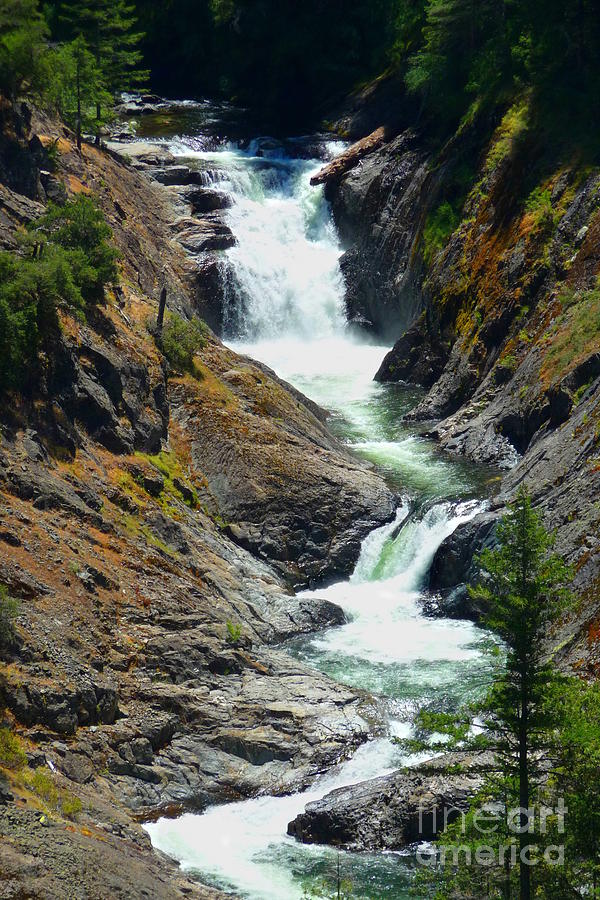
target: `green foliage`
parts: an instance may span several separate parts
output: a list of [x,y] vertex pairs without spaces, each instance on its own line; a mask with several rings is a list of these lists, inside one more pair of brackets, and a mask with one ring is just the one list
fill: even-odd
[[122,0],[65,0],[57,5],[54,18],[56,31],[70,39],[72,48],[83,48],[86,54],[83,67],[85,90],[90,96],[90,117],[97,134],[102,123],[110,118],[114,99],[122,92],[139,86],[148,78],[148,72],[141,68],[142,55],[139,46],[144,34],[136,30],[137,20],[134,5]]
[[23,748],[21,740],[8,727],[4,726],[0,728],[0,767],[14,771],[18,771],[24,768],[27,764],[27,756]]
[[34,793],[51,809],[60,813],[67,818],[75,818],[82,808],[81,801],[69,791],[59,788],[52,775],[47,768],[40,766],[30,772],[26,772],[24,780],[29,788]]
[[546,231],[551,231],[556,223],[556,213],[553,207],[551,197],[551,191],[540,187],[536,187],[527,198],[525,206],[526,211],[533,219],[535,228]]
[[142,57],[139,45],[144,36],[137,28],[137,18],[134,5],[122,0],[85,0],[81,2],[74,0],[66,0],[59,4],[57,30],[62,30],[73,39],[81,37],[85,40],[103,75],[107,87],[114,96],[125,90],[129,90],[143,82],[149,74],[140,68]]
[[83,37],[79,36],[71,42],[59,45],[47,53],[44,60],[44,67],[47,74],[45,97],[47,103],[58,111],[66,123],[76,130],[78,145],[84,132],[96,131],[105,120],[98,108],[110,108],[113,99],[107,89],[105,76],[95,57],[88,47]]
[[[482,701],[458,715],[422,712],[417,721],[424,734],[438,733],[441,738],[429,745],[439,750],[458,746],[476,751],[492,750],[494,754],[494,778],[488,782],[489,794],[509,807],[528,808],[544,782],[543,753],[547,752],[550,739],[562,721],[559,699],[567,681],[547,659],[546,640],[551,625],[573,600],[565,585],[573,575],[561,558],[552,552],[553,537],[545,530],[526,490],[522,488],[497,528],[495,549],[486,549],[479,555],[480,580],[469,592],[483,610],[483,623],[503,639],[506,652],[505,662]],[[530,866],[519,866],[521,897],[529,897]],[[525,851],[535,841],[526,822],[519,837],[520,851]],[[477,735],[471,732],[471,723],[476,715],[480,726]]]
[[448,201],[443,201],[428,217],[423,232],[423,256],[426,263],[430,265],[439,251],[445,246],[450,236],[457,227],[460,221],[460,216]]
[[159,346],[172,367],[178,372],[194,372],[194,356],[205,346],[207,330],[205,325],[199,320],[195,319],[187,321],[175,314],[170,314],[158,340]]
[[109,241],[111,233],[94,201],[88,197],[81,196],[61,207],[50,205],[46,213],[33,224],[23,243],[23,254],[0,252],[0,391],[25,388],[33,384],[38,375],[39,352],[51,350],[52,340],[58,329],[57,306],[63,305],[79,313],[89,304],[101,301],[106,284],[117,280],[116,251]]
[[89,303],[95,303],[103,299],[105,286],[118,281],[118,271],[116,263],[118,253],[110,241],[112,233],[95,201],[90,197],[80,194],[76,199],[62,206],[49,204],[46,214],[36,221],[32,228],[32,233],[63,249],[71,266],[74,281],[81,293],[82,298]]
[[571,130],[578,118],[589,123],[592,108],[598,109],[600,27],[593,0],[563,3],[558,1],[520,0],[510,3],[494,0],[426,0],[424,24],[419,49],[410,57],[406,81],[409,90],[420,95],[424,104],[440,123],[447,125],[458,123],[477,97],[479,110],[510,98],[527,86],[534,89],[538,110],[557,126],[566,126],[567,117],[571,116]]
[[242,626],[238,623],[234,623],[228,620],[226,623],[227,634],[226,637],[227,642],[236,647],[239,644],[242,637]]
[[12,643],[14,639],[14,620],[18,614],[19,608],[18,600],[10,595],[6,586],[0,583],[0,648],[6,647]]
[[600,338],[600,285],[585,291],[577,291],[567,288],[558,296],[564,311],[555,324],[550,334],[543,365],[543,375],[552,382],[597,349]]
[[22,92],[27,86],[33,89],[39,87],[40,65],[46,48],[47,26],[38,9],[37,0],[0,0],[0,88],[13,98]]
[[600,780],[597,775],[600,770],[600,687],[597,683],[587,684],[572,677],[565,685],[558,702],[561,725],[558,735],[558,745],[555,763],[556,775],[551,784],[555,795],[561,795],[568,809],[567,828],[563,838],[565,842],[565,870],[560,873],[545,871],[544,876],[548,896],[559,896],[559,890],[568,884],[572,889],[577,887],[581,896],[596,896],[600,877]]

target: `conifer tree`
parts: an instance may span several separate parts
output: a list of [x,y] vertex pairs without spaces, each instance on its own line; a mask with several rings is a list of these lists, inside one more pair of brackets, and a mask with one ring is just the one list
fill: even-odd
[[[70,0],[63,3],[60,16],[71,36],[83,38],[95,60],[104,88],[113,99],[121,92],[139,85],[147,78],[148,73],[141,69],[142,54],[138,47],[144,34],[135,30],[137,22],[134,5],[124,0],[86,0],[82,3]],[[108,97],[96,97],[96,139],[99,140],[99,131]]]
[[0,89],[4,90],[12,97],[16,97],[24,85],[32,83],[36,77],[39,60],[44,51],[47,34],[47,26],[38,9],[37,0],[0,0]]
[[[497,528],[497,548],[484,550],[479,557],[480,580],[470,593],[484,609],[483,623],[501,637],[506,649],[505,663],[482,701],[460,715],[422,713],[418,721],[426,733],[443,733],[444,739],[436,743],[406,742],[409,748],[448,750],[450,745],[466,749],[494,751],[495,794],[508,808],[511,803],[519,808],[519,865],[520,900],[531,900],[531,867],[526,861],[531,855],[535,843],[534,826],[528,813],[542,779],[539,765],[542,754],[547,753],[562,719],[562,711],[557,701],[565,684],[565,677],[559,673],[547,657],[547,639],[551,625],[572,600],[566,586],[572,573],[559,556],[551,552],[554,539],[544,528],[527,491],[522,488]],[[482,732],[473,736],[472,723],[477,716]]]

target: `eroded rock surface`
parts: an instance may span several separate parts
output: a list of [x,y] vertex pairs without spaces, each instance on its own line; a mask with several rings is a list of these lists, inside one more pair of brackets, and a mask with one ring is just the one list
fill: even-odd
[[[304,786],[319,772],[347,756],[378,727],[379,714],[371,699],[297,663],[272,645],[295,635],[342,623],[343,611],[327,601],[295,597],[289,585],[324,582],[351,569],[366,531],[394,515],[395,498],[372,469],[354,458],[327,432],[325,413],[263,366],[226,350],[211,333],[197,358],[195,376],[171,372],[151,335],[161,288],[167,286],[169,312],[192,316],[203,262],[219,250],[206,251],[207,235],[230,240],[214,211],[191,217],[193,205],[215,203],[186,172],[173,173],[174,161],[140,145],[133,163],[89,145],[78,155],[71,134],[41,116],[32,124],[41,148],[56,142],[58,168],[53,177],[68,196],[87,191],[97,196],[121,254],[122,283],[84,322],[61,311],[61,333],[35,394],[3,407],[0,441],[0,581],[20,603],[15,637],[0,675],[0,690],[10,724],[19,733],[31,760],[84,805],[71,824],[58,809],[46,831],[22,809],[27,793],[20,773],[8,774],[0,827],[16,835],[14,844],[0,844],[1,870],[10,873],[11,890],[68,897],[86,852],[91,860],[82,883],[88,896],[143,896],[148,882],[152,897],[217,896],[179,881],[172,867],[154,855],[136,819],[160,812],[175,812],[267,791],[277,794]],[[43,203],[3,186],[0,193],[0,241],[13,248],[16,228],[41,214]],[[171,187],[149,179],[148,168],[167,170]],[[134,884],[139,867],[139,891],[128,894],[123,880]]]
[[467,766],[464,772],[449,774],[443,770],[443,765],[466,763],[465,754],[452,754],[453,759],[433,760],[428,763],[333,791],[320,800],[310,803],[288,826],[288,833],[302,843],[328,844],[354,851],[381,851],[402,849],[413,843],[432,840],[441,834],[445,826],[467,811],[471,800],[484,781],[481,773]]

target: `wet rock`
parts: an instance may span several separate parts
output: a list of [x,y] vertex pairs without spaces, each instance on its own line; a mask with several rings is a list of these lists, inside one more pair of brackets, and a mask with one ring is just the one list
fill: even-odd
[[190,281],[192,286],[194,307],[198,314],[216,334],[222,334],[226,312],[225,305],[225,283],[227,275],[227,270],[219,254],[210,252],[194,258],[194,263],[190,268]]
[[449,537],[444,540],[436,552],[430,569],[428,589],[435,596],[426,601],[426,611],[434,615],[455,618],[479,620],[481,613],[480,607],[468,594],[467,585],[476,581],[477,571],[473,558],[485,547],[493,545],[495,527],[499,514],[492,512],[484,512],[467,522],[461,523]]
[[166,186],[178,186],[201,185],[203,184],[202,174],[184,165],[171,165],[163,168],[159,168],[151,171],[152,177],[158,182]]
[[235,245],[236,239],[228,225],[217,217],[210,218],[206,216],[201,219],[196,219],[185,217],[175,222],[172,227],[177,234],[177,239],[182,246],[191,253],[197,254],[209,251],[224,250]]
[[230,196],[224,192],[205,188],[192,187],[184,191],[180,192],[180,196],[191,206],[193,215],[200,215],[226,209],[232,206],[232,200]]
[[355,167],[341,177],[327,183],[325,188],[345,250],[340,262],[346,287],[346,309],[349,320],[360,316],[372,323],[377,333],[394,341],[409,327],[423,309],[423,294],[421,288],[423,269],[421,258],[416,251],[421,228],[414,210],[426,207],[433,193],[432,173],[412,133],[407,132],[371,152]]
[[422,766],[402,771],[333,791],[320,800],[308,804],[303,812],[288,824],[287,833],[303,843],[327,844],[355,851],[374,851],[399,850],[415,842],[432,840],[444,830],[444,824],[452,822],[463,812],[468,810],[470,802],[484,780],[478,772],[466,770],[458,774],[446,774],[434,763],[433,772]]
[[402,335],[384,359],[373,379],[379,382],[396,382],[403,381],[421,385],[425,387],[431,387],[441,375],[447,359],[447,348],[442,345],[440,340],[427,332],[424,313],[418,323]]

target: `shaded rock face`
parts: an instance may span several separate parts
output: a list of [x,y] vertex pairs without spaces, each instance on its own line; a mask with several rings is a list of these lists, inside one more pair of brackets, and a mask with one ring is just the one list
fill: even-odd
[[432,189],[432,176],[427,165],[427,158],[412,133],[406,132],[381,148],[368,152],[356,166],[340,177],[333,175],[326,182],[326,195],[330,202],[343,245],[347,248],[340,262],[346,287],[346,306],[348,319],[368,322],[379,335],[388,339],[396,339],[415,319],[423,309],[421,286],[422,266],[416,247],[421,225],[420,217],[426,214]]
[[[315,406],[290,389],[269,370],[220,347],[218,353],[207,351],[203,359],[224,385],[221,391],[206,402],[195,402],[202,394],[190,383],[178,385],[172,396],[172,417],[192,435],[191,452],[207,483],[207,502],[226,522],[226,533],[242,546],[268,560],[294,584],[314,584],[349,574],[358,557],[362,540],[373,527],[392,519],[397,501],[376,473],[362,462],[350,456],[327,431],[322,419],[315,416]],[[272,426],[274,418],[286,423],[284,428]]]
[[405,332],[385,357],[374,377],[376,381],[384,383],[401,381],[421,385],[429,389],[435,383],[442,373],[447,360],[447,349],[436,335],[431,333],[427,326],[425,312],[423,312],[415,324]]
[[469,597],[467,585],[476,583],[478,571],[473,558],[484,547],[493,545],[498,512],[486,511],[470,521],[460,524],[450,536],[444,540],[436,552],[430,569],[428,588],[430,595],[426,603],[426,611],[431,615],[479,621],[482,611],[477,604]]
[[[473,770],[451,775],[444,772],[433,760],[430,769],[427,764],[333,791],[320,800],[308,804],[303,812],[288,824],[288,833],[302,843],[315,843],[332,845],[354,851],[374,851],[399,850],[415,842],[432,840],[441,834],[445,827],[469,809],[470,802],[482,783],[482,776]],[[465,761],[457,758],[454,762]]]
[[35,136],[30,136],[30,113],[25,105],[13,105],[5,96],[0,96],[0,183],[21,195],[33,200],[45,200],[45,193],[40,180],[40,169],[45,160],[44,149]]

